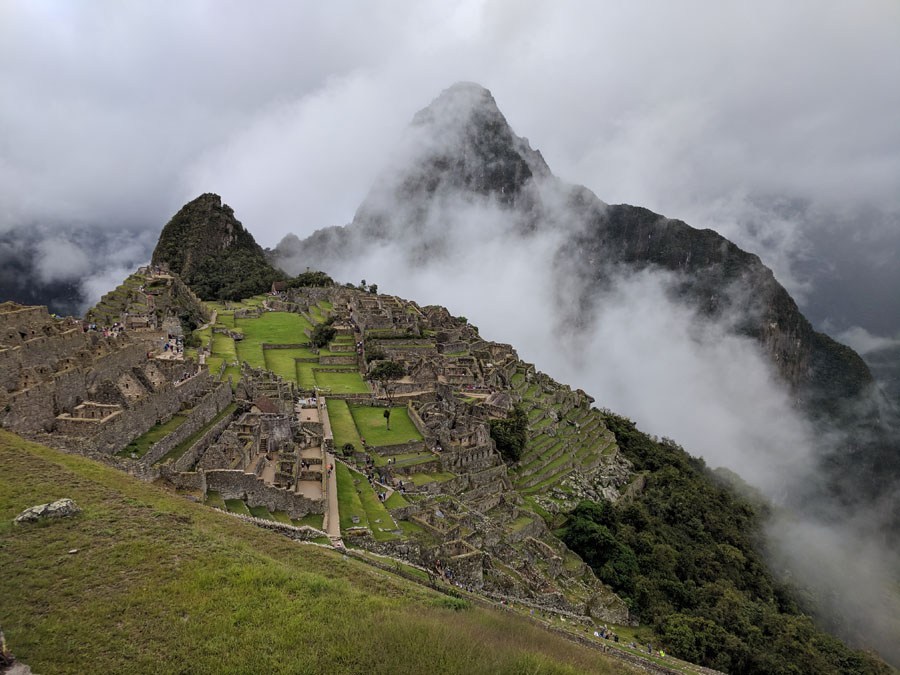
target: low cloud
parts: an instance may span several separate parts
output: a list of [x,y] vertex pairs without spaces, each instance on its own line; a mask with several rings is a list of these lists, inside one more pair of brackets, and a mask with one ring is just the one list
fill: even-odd
[[836,337],[839,341],[849,346],[861,355],[865,355],[871,352],[893,347],[900,346],[900,337],[886,337],[875,335],[864,328],[858,326],[854,326],[838,333]]

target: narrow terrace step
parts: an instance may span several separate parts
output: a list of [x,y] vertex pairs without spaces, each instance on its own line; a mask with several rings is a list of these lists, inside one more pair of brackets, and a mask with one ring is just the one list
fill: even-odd
[[533,494],[542,490],[551,485],[557,484],[563,480],[574,469],[570,466],[565,466],[557,472],[540,482],[533,485],[522,488],[520,488],[520,492],[527,494]]
[[518,480],[523,480],[533,475],[547,465],[553,462],[557,459],[564,453],[570,451],[571,447],[568,442],[563,439],[554,444],[543,454],[521,468],[516,474]]
[[573,469],[573,461],[570,453],[564,453],[553,461],[542,466],[540,470],[519,482],[520,485],[525,488],[530,488],[545,481],[547,477],[552,475],[557,472],[563,471],[567,473]]

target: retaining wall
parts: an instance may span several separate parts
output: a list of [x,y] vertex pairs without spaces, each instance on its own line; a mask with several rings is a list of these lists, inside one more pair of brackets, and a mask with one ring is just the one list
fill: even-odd
[[148,465],[156,463],[172,450],[202,428],[232,401],[233,395],[229,382],[221,382],[201,400],[198,404],[194,406],[187,418],[179,427],[162,439],[151,446],[141,461]]
[[219,492],[224,499],[242,499],[250,506],[264,506],[271,511],[279,510],[286,511],[291,518],[301,518],[309,513],[324,514],[325,500],[311,500],[301,495],[268,485],[254,475],[238,470],[212,470],[206,472],[207,489]]

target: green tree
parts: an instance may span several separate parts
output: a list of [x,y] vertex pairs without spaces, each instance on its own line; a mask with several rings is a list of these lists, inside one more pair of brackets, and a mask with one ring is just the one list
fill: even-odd
[[300,274],[292,279],[288,280],[287,285],[289,288],[308,287],[330,287],[334,285],[333,279],[323,271],[309,270]]
[[319,349],[323,348],[329,344],[334,338],[336,334],[336,330],[333,326],[334,319],[330,318],[323,323],[317,324],[312,330],[310,336],[310,341],[313,346]]
[[502,456],[509,461],[516,461],[520,458],[527,441],[527,417],[521,406],[516,404],[513,408],[509,417],[505,419],[490,419],[490,434]]
[[406,375],[406,370],[400,363],[388,360],[379,362],[370,368],[367,377],[370,381],[375,381],[384,389],[389,405],[393,405],[393,396],[395,389],[395,382]]

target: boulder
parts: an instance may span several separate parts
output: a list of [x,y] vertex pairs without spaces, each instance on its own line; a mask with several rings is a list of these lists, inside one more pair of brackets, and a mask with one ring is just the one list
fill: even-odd
[[25,510],[14,519],[14,523],[22,523],[35,522],[45,519],[70,517],[75,515],[81,511],[72,499],[64,498],[51,503],[43,504],[31,507]]

